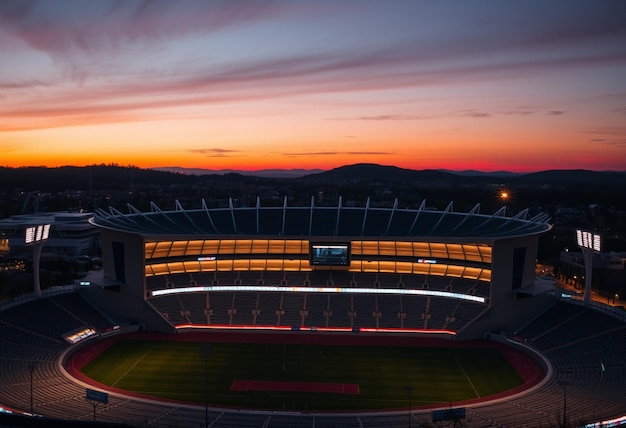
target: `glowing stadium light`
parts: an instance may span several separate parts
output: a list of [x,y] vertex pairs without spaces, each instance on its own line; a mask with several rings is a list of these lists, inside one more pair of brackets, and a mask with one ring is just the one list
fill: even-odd
[[577,243],[579,247],[593,250],[599,252],[601,251],[601,236],[592,232],[579,229],[577,229],[576,232],[577,239]]
[[39,266],[41,253],[43,245],[48,239],[51,225],[49,223],[44,225],[30,226],[25,229],[24,239],[25,245],[31,247],[33,250],[33,270],[34,294],[40,298],[42,294],[39,276]]
[[28,244],[29,244],[35,241],[35,232],[36,228],[34,227],[30,227],[26,229],[25,236],[25,243]]
[[25,244],[28,245],[47,240],[49,236],[49,233],[51,225],[47,223],[46,225],[42,225],[27,227],[25,231]]
[[272,286],[244,286],[228,285],[226,286],[196,286],[154,290],[149,294],[153,297],[176,294],[199,292],[224,291],[283,292],[318,293],[336,293],[359,294],[385,294],[408,295],[418,295],[451,298],[481,303],[485,303],[485,298],[478,296],[452,292],[432,290],[414,289],[363,288],[321,287]]
[[591,305],[592,284],[593,264],[593,254],[601,252],[601,239],[600,235],[587,230],[576,229],[577,244],[581,248],[583,255],[585,267],[585,272],[584,305]]

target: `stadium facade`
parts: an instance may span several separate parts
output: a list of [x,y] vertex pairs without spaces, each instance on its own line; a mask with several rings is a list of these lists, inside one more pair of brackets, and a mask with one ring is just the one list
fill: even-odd
[[[479,427],[582,426],[589,428],[624,424],[626,366],[623,352],[626,335],[623,311],[608,312],[606,307],[557,293],[549,293],[534,272],[538,238],[551,227],[545,214],[529,218],[525,211],[508,218],[503,209],[492,215],[480,214],[478,205],[468,213],[427,209],[423,203],[418,209],[363,207],[315,207],[312,201],[309,207],[236,207],[184,210],[178,202],[174,211],[163,211],[153,204],[151,212],[142,212],[129,205],[129,213],[99,210],[90,222],[102,230],[103,269],[93,273],[85,283],[67,290],[44,290],[44,297],[25,299],[0,306],[0,361],[0,404],[21,413],[84,421],[96,416],[96,407],[86,400],[85,388],[95,387],[67,366],[69,357],[84,349],[90,355],[112,336],[138,330],[137,322],[149,329],[168,333],[198,328],[243,329],[249,328],[302,330],[379,331],[376,340],[416,338],[415,342],[433,343],[422,335],[461,340],[475,338],[500,328],[516,333],[514,337],[494,334],[491,339],[534,355],[546,371],[529,381],[529,389],[485,401],[462,403],[466,409],[465,426]],[[247,411],[242,408],[213,408],[140,398],[110,391],[109,404],[98,407],[97,420],[163,427],[198,426],[209,417],[212,426],[300,426],[405,426],[434,419],[434,411],[430,406],[384,413],[332,413]],[[371,334],[340,334],[314,336],[371,340]],[[270,336],[312,338],[312,333],[276,334]],[[257,336],[253,334],[219,334],[223,336]]]
[[285,197],[284,205],[275,207],[235,207],[231,199],[228,207],[209,209],[203,201],[200,209],[185,209],[176,201],[176,210],[164,211],[153,203],[151,212],[142,212],[129,205],[129,214],[113,209],[96,211],[92,223],[102,229],[103,277],[92,282],[107,287],[90,287],[93,298],[105,311],[137,314],[137,320],[151,330],[168,331],[191,324],[217,328],[341,329],[375,331],[404,331],[461,338],[475,338],[494,328],[525,318],[549,304],[537,288],[535,272],[538,236],[552,228],[545,213],[529,218],[527,210],[507,218],[504,208],[491,215],[481,214],[478,205],[468,213],[456,213],[451,202],[443,212],[427,208],[424,201],[418,209],[401,209],[396,201],[391,208],[371,207],[369,201],[362,207],[335,206],[316,206],[312,197],[310,206],[290,207]]

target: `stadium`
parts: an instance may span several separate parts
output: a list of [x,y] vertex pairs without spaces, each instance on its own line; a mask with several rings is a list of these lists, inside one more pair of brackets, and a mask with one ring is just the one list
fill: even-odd
[[[617,426],[626,406],[626,324],[624,316],[557,291],[550,281],[537,279],[535,270],[539,235],[551,229],[547,214],[530,217],[526,210],[510,218],[504,208],[493,214],[482,214],[478,205],[468,213],[456,213],[451,202],[445,210],[429,209],[424,201],[418,209],[370,206],[325,206],[289,206],[286,197],[281,207],[236,207],[231,199],[228,207],[184,209],[177,200],[174,210],[164,211],[154,204],[148,213],[129,205],[127,214],[114,209],[96,211],[92,223],[100,228],[103,266],[75,287],[44,291],[44,297],[5,304],[0,312],[0,404],[13,411],[55,418],[160,427],[358,427],[459,426],[485,427]],[[398,380],[387,387],[387,370],[376,379],[348,378],[350,365],[369,365],[367,372],[401,364],[401,354],[426,354],[432,350],[450,349],[452,363],[437,370],[457,371],[469,394],[432,396],[421,394],[444,381],[430,377],[418,384],[412,372],[433,370],[432,361],[448,358],[436,353],[428,360],[408,360],[413,369],[396,373]],[[234,360],[244,355],[265,365],[279,359],[278,372],[291,372],[286,381],[250,371],[239,375],[225,373],[226,390],[208,390],[208,379],[218,375],[210,369],[221,359]],[[492,390],[482,389],[483,376],[500,364],[487,359],[493,349],[521,379]],[[173,357],[147,375],[174,395],[131,382],[131,374],[149,365],[161,343]],[[342,347],[367,359],[333,362],[325,358]],[[164,381],[180,368],[190,372],[189,377]],[[327,375],[332,364],[339,364],[336,375]],[[236,347],[220,355],[226,342]],[[247,347],[271,344],[277,349]],[[382,397],[367,394],[382,388]],[[192,343],[191,358],[183,352]]]

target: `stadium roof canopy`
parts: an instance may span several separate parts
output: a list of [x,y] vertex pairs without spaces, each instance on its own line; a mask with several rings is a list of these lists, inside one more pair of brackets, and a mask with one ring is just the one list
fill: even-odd
[[396,200],[392,208],[371,208],[368,200],[365,207],[343,207],[340,198],[337,207],[315,206],[312,197],[310,206],[290,207],[286,198],[282,207],[261,207],[258,198],[256,207],[234,207],[231,199],[227,208],[208,208],[202,199],[202,208],[186,210],[176,200],[176,210],[163,211],[152,202],[150,212],[142,212],[128,204],[129,213],[123,213],[111,207],[107,210],[97,209],[92,223],[104,228],[149,236],[161,235],[246,236],[321,237],[371,237],[446,238],[491,239],[543,233],[550,229],[549,217],[543,213],[529,219],[527,209],[512,217],[506,217],[504,207],[490,215],[480,214],[478,204],[468,213],[458,213],[453,211],[451,202],[444,211],[426,209],[424,200],[418,209],[400,209]]

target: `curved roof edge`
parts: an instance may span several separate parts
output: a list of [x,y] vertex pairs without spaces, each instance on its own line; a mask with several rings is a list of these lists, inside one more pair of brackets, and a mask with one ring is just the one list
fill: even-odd
[[344,206],[340,196],[338,206],[316,206],[312,197],[310,206],[288,206],[286,196],[282,206],[261,207],[259,199],[254,207],[235,207],[231,197],[228,207],[208,208],[204,198],[200,209],[184,209],[177,199],[174,210],[164,211],[151,201],[151,211],[143,212],[128,203],[128,214],[111,207],[107,210],[97,209],[91,223],[101,228],[149,236],[199,236],[272,236],[295,237],[342,237],[419,238],[497,239],[540,234],[551,229],[550,218],[545,212],[531,217],[527,208],[510,217],[506,216],[506,206],[491,214],[480,214],[480,203],[467,213],[455,212],[451,201],[444,211],[427,208],[424,200],[417,209],[400,209],[396,198],[392,207],[372,207],[369,198],[364,207]]

